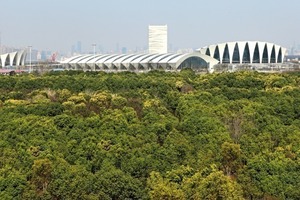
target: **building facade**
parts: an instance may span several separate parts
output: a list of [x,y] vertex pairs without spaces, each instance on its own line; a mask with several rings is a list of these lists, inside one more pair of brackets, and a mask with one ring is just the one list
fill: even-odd
[[66,60],[61,63],[65,69],[72,70],[102,71],[139,71],[160,70],[175,71],[180,70],[186,68],[191,68],[196,71],[205,71],[210,72],[214,65],[218,64],[219,61],[209,56],[201,54],[198,51],[193,53],[181,54],[174,54],[170,53],[162,54],[100,54],[95,56],[91,54],[87,55],[75,56]]
[[0,55],[0,67],[2,68],[9,67],[13,67],[24,66],[25,64],[26,55],[27,55],[26,51],[25,50],[23,51],[18,51],[4,54]]
[[168,38],[167,34],[168,30],[167,29],[167,25],[163,25],[157,26],[150,25],[149,28],[148,43],[149,41],[149,52],[150,54],[159,53],[159,54],[168,53]]
[[[65,69],[74,70],[97,71],[142,71],[156,70],[177,71],[186,68],[190,68],[196,71],[202,71],[211,72],[223,70],[233,71],[246,69],[265,70],[273,69],[275,67],[280,68],[284,60],[286,49],[278,45],[272,43],[255,41],[239,41],[235,42],[230,42],[207,46],[199,49],[191,53],[160,53],[138,54],[101,54],[95,55],[91,54],[87,55],[78,55],[61,62]],[[160,51],[157,45],[156,51]]]
[[278,45],[272,43],[256,41],[238,41],[234,42],[221,43],[214,45],[210,45],[196,50],[201,53],[212,57],[218,60],[220,64],[266,64],[279,63],[283,63],[285,52],[286,54],[286,49]]

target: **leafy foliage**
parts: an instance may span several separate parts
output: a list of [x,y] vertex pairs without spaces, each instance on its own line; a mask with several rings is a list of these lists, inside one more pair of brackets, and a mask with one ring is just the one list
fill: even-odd
[[299,199],[300,177],[300,74],[262,74],[255,72],[244,72],[198,75],[186,68],[177,74],[160,71],[139,74],[128,72],[115,73],[71,71],[53,72],[40,76],[32,74],[15,76],[0,76],[0,199],[165,199]]

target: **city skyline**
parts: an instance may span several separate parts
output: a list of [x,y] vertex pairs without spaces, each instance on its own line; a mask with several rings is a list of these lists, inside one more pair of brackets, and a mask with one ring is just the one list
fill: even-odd
[[156,0],[144,2],[133,0],[127,2],[119,0],[105,1],[97,1],[89,0],[83,1],[59,0],[45,0],[41,1],[33,0],[22,1],[12,0],[1,2],[3,8],[0,14],[0,25],[1,45],[19,48],[25,48],[31,44],[32,48],[69,53],[73,45],[80,41],[82,52],[93,52],[92,44],[97,44],[97,52],[102,48],[107,52],[119,49],[120,52],[124,47],[128,50],[143,49],[147,48],[148,38],[148,26],[168,24],[168,44],[175,49],[196,49],[207,45],[240,40],[249,40],[273,42],[289,48],[292,44],[299,44],[300,27],[295,24],[300,17],[298,10],[300,2],[296,0],[290,0],[286,1],[274,0],[243,2],[235,0],[227,1],[216,0],[212,2],[191,0],[175,2],[170,0],[160,1]]

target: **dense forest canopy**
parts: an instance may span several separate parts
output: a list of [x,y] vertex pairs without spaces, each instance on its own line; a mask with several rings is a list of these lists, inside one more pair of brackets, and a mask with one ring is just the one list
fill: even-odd
[[15,76],[0,76],[0,199],[115,199],[275,199],[300,199],[300,74],[266,74],[254,72],[242,72],[198,75],[189,69],[176,73],[157,71],[138,74],[129,72],[115,73],[70,71],[60,72],[51,72],[43,75],[31,74]]

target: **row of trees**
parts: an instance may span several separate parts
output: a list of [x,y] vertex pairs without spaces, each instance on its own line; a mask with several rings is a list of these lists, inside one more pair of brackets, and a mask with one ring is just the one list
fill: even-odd
[[300,74],[262,74],[254,72],[245,72],[198,75],[190,70],[184,70],[179,73],[171,73],[155,71],[144,74],[137,74],[128,72],[118,73],[88,72],[67,71],[63,72],[53,72],[41,75],[0,76],[0,199],[299,199],[300,193]]

